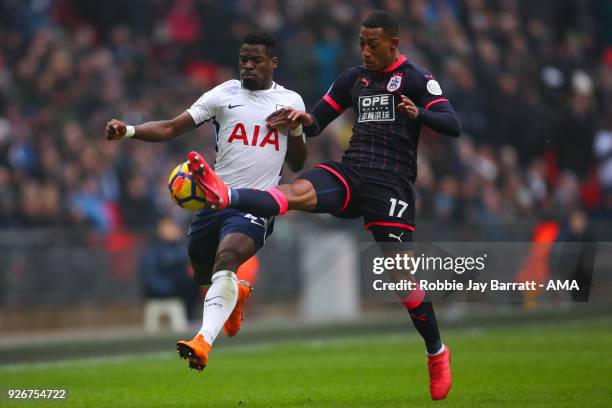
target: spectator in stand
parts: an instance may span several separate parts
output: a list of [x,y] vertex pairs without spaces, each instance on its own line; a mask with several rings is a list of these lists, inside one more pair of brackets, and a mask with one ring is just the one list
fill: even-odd
[[193,280],[189,273],[190,268],[188,258],[185,251],[184,234],[180,226],[171,218],[165,217],[160,219],[157,228],[157,236],[144,251],[140,259],[139,270],[145,297],[151,299],[180,298],[184,305],[189,321],[194,317],[194,307],[199,299],[199,287]]
[[[86,225],[106,233],[125,222],[131,229],[153,224],[160,215],[169,214],[163,182],[175,159],[193,146],[188,138],[163,146],[133,145],[129,151],[112,152],[98,142],[106,118],[125,111],[130,121],[140,123],[155,117],[172,115],[209,88],[233,75],[235,57],[232,45],[251,29],[264,28],[278,33],[281,40],[279,76],[303,96],[308,106],[318,99],[332,77],[359,60],[353,23],[378,6],[392,11],[408,29],[401,34],[406,53],[417,62],[443,74],[438,80],[451,97],[473,146],[466,148],[461,137],[456,145],[438,143],[436,135],[425,129],[421,138],[421,160],[428,174],[420,185],[422,199],[418,206],[425,215],[469,223],[501,216],[503,220],[534,219],[556,208],[564,211],[579,204],[603,218],[612,216],[607,140],[611,125],[601,121],[612,116],[612,64],[611,15],[602,1],[531,2],[468,0],[417,1],[241,0],[222,2],[183,0],[155,2],[113,0],[102,3],[67,0],[43,3],[11,1],[0,2],[0,228]],[[308,166],[319,160],[335,159],[346,143],[347,125],[340,123],[311,145]],[[159,157],[164,164],[155,172],[142,171],[142,157]],[[214,150],[214,131],[200,130],[198,145]],[[516,148],[516,163],[506,169],[505,144]],[[42,205],[32,198],[43,196],[50,201]],[[223,47],[201,46],[221,42]],[[586,207],[584,190],[590,188]]]

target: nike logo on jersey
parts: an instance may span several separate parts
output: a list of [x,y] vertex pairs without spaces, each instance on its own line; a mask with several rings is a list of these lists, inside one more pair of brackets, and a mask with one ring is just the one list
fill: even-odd
[[230,104],[228,106],[229,111],[230,110],[237,107],[244,106],[243,104],[234,105]]

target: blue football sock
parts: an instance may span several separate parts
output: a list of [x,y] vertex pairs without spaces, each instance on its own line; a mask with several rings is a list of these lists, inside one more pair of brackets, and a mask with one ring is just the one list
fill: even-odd
[[237,190],[237,189],[230,188],[230,205],[239,205],[239,200],[240,196]]
[[270,192],[254,189],[239,188],[241,189],[231,189],[231,207],[261,217],[268,217],[278,215],[280,212],[280,206]]

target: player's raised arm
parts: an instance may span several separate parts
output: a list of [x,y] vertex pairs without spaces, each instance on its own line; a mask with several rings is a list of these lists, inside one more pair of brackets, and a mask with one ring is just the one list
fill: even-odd
[[106,136],[107,140],[117,140],[125,138],[131,138],[151,142],[161,142],[170,140],[186,132],[194,129],[204,123],[214,118],[217,112],[219,101],[219,97],[222,93],[225,86],[232,81],[228,81],[203,94],[189,109],[174,118],[170,120],[166,120],[149,122],[136,126],[130,126],[121,121],[114,119],[108,122],[106,128]]
[[185,112],[170,120],[166,120],[149,122],[136,126],[131,126],[117,119],[113,119],[107,123],[105,132],[107,140],[118,140],[126,138],[131,138],[151,142],[161,142],[170,140],[190,130],[195,129],[196,125],[189,112]]

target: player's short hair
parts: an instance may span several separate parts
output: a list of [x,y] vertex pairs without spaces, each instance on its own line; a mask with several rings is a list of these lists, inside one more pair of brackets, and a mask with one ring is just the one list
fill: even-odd
[[382,28],[384,32],[393,37],[397,37],[399,34],[399,25],[395,17],[390,13],[386,11],[382,10],[378,10],[373,12],[366,17],[362,23],[362,26],[369,28]]
[[276,57],[277,42],[275,38],[271,34],[261,31],[256,32],[250,32],[242,39],[242,44],[257,45],[263,45],[265,48],[267,53],[272,57]]

